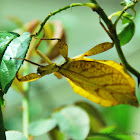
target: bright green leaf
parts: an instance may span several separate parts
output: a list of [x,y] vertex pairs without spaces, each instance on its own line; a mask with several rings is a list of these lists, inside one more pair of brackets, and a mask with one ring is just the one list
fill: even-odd
[[24,58],[28,49],[32,36],[31,38],[30,33],[27,32],[25,33],[19,37],[18,37],[11,41],[6,50],[4,54],[1,62],[0,71],[0,81],[2,89],[2,92],[3,94],[6,93],[12,82],[16,75],[16,74],[20,67],[23,61],[24,60],[17,60],[12,58]]
[[128,43],[132,38],[134,34],[135,30],[135,25],[133,21],[129,22],[131,23],[127,23],[122,26],[118,32],[118,37],[120,41],[121,46],[122,46]]
[[27,139],[21,132],[15,131],[6,131],[6,140],[27,140]]
[[48,132],[54,128],[56,127],[56,121],[53,119],[43,119],[45,120],[41,120],[31,123],[29,127],[29,134],[33,136],[37,136],[42,135]]
[[13,32],[1,31],[0,34],[0,62],[1,64],[2,57],[6,48],[11,41],[15,38],[19,36],[19,34]]
[[123,14],[123,17],[122,24],[130,23],[134,18],[135,17],[130,14],[126,12]]
[[88,115],[84,110],[79,107],[73,106],[68,106],[70,107],[66,107],[59,111],[53,114],[53,116],[56,120],[60,129],[60,131],[64,132],[67,135],[71,138],[73,139],[82,140],[86,138],[89,132],[90,128],[89,119]]

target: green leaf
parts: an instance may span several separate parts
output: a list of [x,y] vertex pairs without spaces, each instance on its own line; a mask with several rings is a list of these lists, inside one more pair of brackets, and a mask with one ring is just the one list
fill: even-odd
[[102,116],[98,111],[96,108],[93,108],[95,107],[85,102],[78,102],[75,104],[85,110],[88,114],[90,119],[90,132],[93,133],[97,132],[102,129],[106,126],[105,122],[102,117]]
[[56,121],[53,119],[43,119],[45,120],[41,120],[31,123],[29,126],[29,134],[33,136],[37,136],[42,135],[48,132],[54,128],[56,127]]
[[11,41],[6,50],[2,58],[0,69],[0,83],[2,88],[2,92],[3,94],[6,93],[15,77],[23,61],[24,60],[17,60],[12,58],[24,58],[28,49],[32,36],[31,38],[30,33],[26,32],[25,33]]
[[120,41],[121,46],[122,46],[128,43],[132,38],[134,34],[135,30],[135,25],[133,21],[132,21],[128,23],[127,23],[122,26],[118,32],[118,37]]
[[0,32],[0,62],[1,64],[2,57],[6,48],[11,41],[15,38],[19,36],[19,34],[13,32],[1,31]]
[[90,124],[88,115],[84,110],[79,107],[73,106],[68,106],[70,107],[66,107],[57,112],[53,114],[53,118],[55,118],[61,131],[63,132],[71,138],[73,139],[82,140],[86,138],[89,132],[90,128]]
[[27,140],[27,139],[21,132],[15,131],[6,131],[6,140]]
[[123,14],[123,17],[122,24],[130,23],[134,18],[135,17],[130,14],[126,12]]

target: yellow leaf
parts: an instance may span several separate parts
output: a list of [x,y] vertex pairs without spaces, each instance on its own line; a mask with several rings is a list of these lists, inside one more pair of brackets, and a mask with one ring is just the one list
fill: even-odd
[[114,44],[109,42],[105,42],[97,45],[93,48],[88,51],[84,54],[82,55],[85,56],[89,56],[98,54],[106,51],[112,48]]
[[135,94],[135,82],[133,78],[124,70],[123,66],[122,66],[117,63],[113,61],[96,60],[87,58],[78,58],[74,59],[71,59],[67,62],[62,65],[58,72],[65,76],[70,83],[74,91],[82,96],[86,97],[87,98],[96,103],[106,107],[112,106],[120,104],[129,104],[134,106],[138,106],[138,102],[136,97]]

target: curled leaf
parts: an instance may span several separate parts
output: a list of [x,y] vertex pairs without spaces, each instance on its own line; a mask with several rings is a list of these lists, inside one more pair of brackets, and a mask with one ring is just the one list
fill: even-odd
[[79,59],[78,57],[77,59],[72,59],[68,62],[62,65],[64,66],[58,71],[64,76],[65,76],[70,83],[74,91],[79,94],[87,98],[96,103],[106,107],[113,106],[120,104],[129,104],[134,106],[138,106],[138,102],[136,97],[135,94],[135,82],[133,78],[124,70],[123,66],[119,65],[119,64],[113,61],[93,60],[94,59],[84,58]]

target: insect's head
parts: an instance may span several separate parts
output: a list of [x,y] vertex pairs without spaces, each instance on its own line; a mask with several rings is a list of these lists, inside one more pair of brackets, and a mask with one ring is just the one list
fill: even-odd
[[42,76],[53,73],[53,72],[57,72],[59,69],[59,67],[54,63],[44,66],[42,66],[38,67],[37,72],[38,73]]

